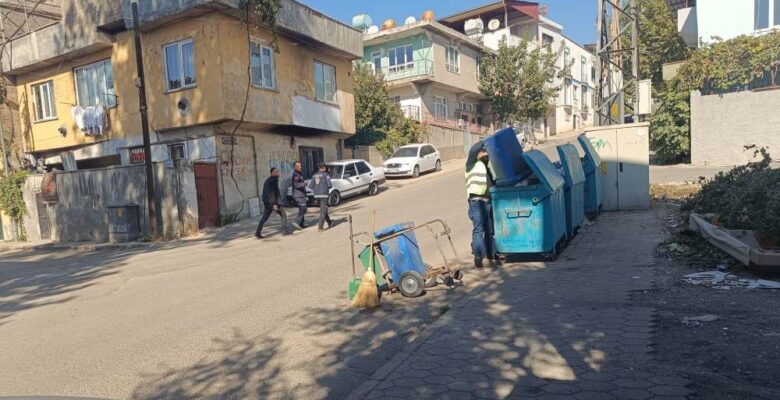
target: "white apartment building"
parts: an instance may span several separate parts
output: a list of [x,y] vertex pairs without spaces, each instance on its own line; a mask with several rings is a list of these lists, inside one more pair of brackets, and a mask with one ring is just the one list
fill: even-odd
[[698,0],[695,6],[678,10],[678,29],[682,37],[690,47],[699,47],[712,42],[718,38],[726,40],[742,35],[750,34],[750,35],[766,33],[774,29],[780,29],[780,0],[742,0],[738,1],[724,0]]
[[548,118],[535,122],[535,129],[546,136],[583,128],[594,124],[595,56],[583,47],[565,36],[563,26],[545,17],[538,3],[524,1],[508,0],[499,1],[455,14],[441,19],[441,23],[468,35],[488,48],[496,50],[504,37],[511,44],[517,44],[524,37],[534,46],[551,46],[555,52],[563,46],[563,52],[557,66],[560,70],[566,65],[571,65],[568,76],[556,77],[552,83],[562,88],[555,101],[555,107]]

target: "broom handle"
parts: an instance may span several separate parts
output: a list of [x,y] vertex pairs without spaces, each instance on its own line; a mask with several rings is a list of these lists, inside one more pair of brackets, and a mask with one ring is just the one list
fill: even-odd
[[355,252],[354,250],[353,227],[353,221],[351,213],[348,217],[349,225],[350,240],[351,256],[353,276],[354,278],[357,274],[356,273]]
[[375,221],[376,211],[374,210],[372,211],[371,230],[371,234],[370,232],[371,240],[371,249],[369,257],[369,265],[371,269],[372,272],[375,272],[374,267],[374,241]]

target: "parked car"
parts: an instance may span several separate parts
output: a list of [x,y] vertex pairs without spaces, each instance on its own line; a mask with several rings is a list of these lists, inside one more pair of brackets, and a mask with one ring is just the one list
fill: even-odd
[[432,171],[441,171],[441,159],[439,151],[432,144],[415,144],[405,146],[398,148],[390,158],[384,162],[384,171],[386,176],[408,176],[416,178],[422,173]]
[[[386,182],[384,171],[380,168],[373,167],[372,165],[364,160],[353,159],[351,160],[343,160],[327,163],[333,186],[330,191],[329,204],[332,206],[336,206],[345,198],[364,193],[373,196],[379,193],[380,186]],[[307,194],[311,203],[315,200],[312,192],[308,187],[310,180],[307,180]],[[292,205],[292,187],[289,187],[287,191],[288,202]]]

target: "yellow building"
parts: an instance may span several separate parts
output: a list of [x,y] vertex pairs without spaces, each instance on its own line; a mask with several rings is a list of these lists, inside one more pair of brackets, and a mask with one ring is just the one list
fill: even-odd
[[[343,140],[355,132],[354,101],[350,72],[353,60],[363,57],[361,33],[293,0],[284,0],[276,21],[279,27],[278,52],[273,49],[270,31],[245,24],[236,1],[211,0],[175,1],[177,0],[139,1],[139,17],[153,162],[182,159],[204,183],[205,201],[199,213],[205,219],[248,211],[248,198],[260,196],[261,182],[271,167],[279,167],[285,175],[291,174],[293,161],[302,160],[308,173],[317,163],[340,158]],[[101,0],[63,0],[62,5],[63,21],[11,41],[3,58],[3,70],[16,82],[25,152],[52,169],[68,171],[143,163],[142,135],[133,31],[127,27],[133,19],[129,1]],[[218,201],[219,209],[215,216],[214,209],[213,200]]]

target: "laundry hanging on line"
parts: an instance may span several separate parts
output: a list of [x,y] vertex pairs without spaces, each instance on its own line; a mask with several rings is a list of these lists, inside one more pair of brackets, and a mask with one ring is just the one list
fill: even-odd
[[76,106],[72,108],[72,115],[80,131],[82,131],[87,136],[102,136],[107,128],[107,115],[105,107],[101,105],[100,105],[86,107]]

